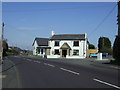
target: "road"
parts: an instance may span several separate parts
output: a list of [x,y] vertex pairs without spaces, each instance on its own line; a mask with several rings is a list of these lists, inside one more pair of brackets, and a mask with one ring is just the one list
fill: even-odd
[[[7,58],[12,61],[15,64],[10,69],[14,67],[16,68],[16,72],[18,73],[13,75],[13,76],[17,75],[17,79],[11,83],[10,83],[9,87],[15,84],[18,82],[20,88],[115,88],[120,89],[120,87],[118,83],[118,71],[117,69],[103,68],[95,66],[91,66],[93,65],[87,67],[86,65],[81,65],[66,63],[59,62],[59,60],[57,61],[53,61],[51,60],[28,57],[12,56],[11,56]],[[11,81],[6,77],[6,78],[3,78],[3,88],[7,88],[8,85],[5,84]],[[5,75],[5,71],[3,74]]]

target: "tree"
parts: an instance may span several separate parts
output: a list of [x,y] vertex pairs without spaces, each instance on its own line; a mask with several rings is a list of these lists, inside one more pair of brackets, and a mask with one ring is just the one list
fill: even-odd
[[98,41],[98,48],[99,52],[105,53],[109,53],[110,55],[111,51],[111,40],[110,42],[109,38],[105,37],[100,37]]
[[4,56],[8,55],[6,53],[8,50],[8,45],[7,40],[3,40],[3,56]]
[[114,42],[113,49],[113,59],[114,57],[116,61],[120,60],[120,36],[116,36],[116,38]]
[[118,24],[117,22],[118,26],[118,34],[115,39],[113,47],[113,58],[115,58],[115,62],[117,62],[120,66],[120,0],[118,2],[118,17],[117,15],[118,19],[117,18]]
[[88,48],[89,46],[89,49],[95,49],[95,46],[93,44],[89,44]]

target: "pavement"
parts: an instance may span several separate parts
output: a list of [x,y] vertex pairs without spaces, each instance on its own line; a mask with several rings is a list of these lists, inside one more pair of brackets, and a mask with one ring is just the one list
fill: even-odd
[[2,71],[0,71],[0,73],[2,76],[1,75],[2,83],[2,88],[7,88],[5,87],[10,88],[16,88],[20,87],[19,80],[19,74],[16,67],[15,68],[15,64],[10,60],[6,57],[5,57],[3,61],[4,62],[1,62],[0,66],[2,67]]

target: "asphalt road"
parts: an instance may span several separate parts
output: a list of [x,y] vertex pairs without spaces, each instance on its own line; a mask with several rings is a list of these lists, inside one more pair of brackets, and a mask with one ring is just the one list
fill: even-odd
[[[40,59],[29,57],[12,56],[7,58],[12,61],[14,63],[13,67],[16,68],[17,75],[14,71],[13,74],[14,78],[17,77],[16,81],[10,82],[10,79],[7,79],[7,77],[3,79],[3,88],[7,88],[7,86],[9,86],[9,88],[18,82],[19,85],[15,85],[18,86],[21,88],[115,88],[120,89],[120,87],[118,79],[118,71],[117,69],[103,68],[95,66],[91,66],[93,65],[87,67],[86,65],[81,65],[66,63],[59,62],[59,60],[56,62],[55,62],[51,60],[44,59]],[[10,85],[5,85],[7,84],[5,83],[10,83]],[[5,72],[4,75],[6,74]],[[15,76],[16,75],[18,76]]]

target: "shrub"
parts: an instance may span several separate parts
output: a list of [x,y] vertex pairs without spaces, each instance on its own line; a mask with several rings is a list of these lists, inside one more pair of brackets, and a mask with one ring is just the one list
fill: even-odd
[[102,49],[101,52],[104,53],[108,53],[108,55],[112,55],[113,54],[113,50],[108,48],[104,48],[106,49]]
[[120,60],[120,36],[116,36],[116,38],[114,42],[113,49],[113,58],[115,58],[115,60]]

